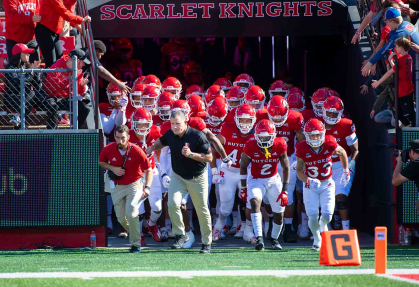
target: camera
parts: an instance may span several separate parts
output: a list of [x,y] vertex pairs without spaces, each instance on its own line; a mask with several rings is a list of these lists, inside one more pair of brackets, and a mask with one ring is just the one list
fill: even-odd
[[403,163],[407,163],[410,159],[409,154],[410,149],[399,150],[395,149],[397,150],[394,150],[393,154],[396,158],[398,155],[400,151],[401,154],[401,158]]

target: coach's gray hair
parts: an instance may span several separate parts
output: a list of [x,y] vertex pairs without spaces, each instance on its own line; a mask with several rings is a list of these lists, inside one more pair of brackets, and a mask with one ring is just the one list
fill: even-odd
[[176,111],[172,111],[170,117],[170,119],[173,119],[177,117],[180,117],[181,120],[186,120],[186,116],[184,112],[181,110],[174,110]]

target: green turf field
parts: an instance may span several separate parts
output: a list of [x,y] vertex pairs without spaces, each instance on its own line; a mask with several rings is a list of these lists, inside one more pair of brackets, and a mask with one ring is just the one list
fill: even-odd
[[[319,253],[306,248],[287,248],[279,252],[268,250],[258,252],[251,248],[233,249],[214,249],[211,254],[207,255],[198,254],[198,249],[188,250],[144,250],[139,254],[129,254],[126,249],[116,249],[100,248],[92,250],[85,249],[77,250],[54,250],[8,251],[0,251],[0,273],[31,272],[68,272],[141,271],[178,271],[201,270],[301,270],[302,275],[305,270],[374,269],[374,249],[370,248],[361,249],[362,265],[353,267],[325,267],[318,264]],[[91,280],[86,280],[74,278],[10,279],[0,279],[0,286],[113,286],[123,284],[144,284],[158,286],[168,285],[173,286],[276,286],[283,284],[290,286],[350,286],[406,286],[410,283],[391,280],[373,275],[334,275],[332,276],[291,276],[287,278],[281,278],[265,276],[257,277],[195,277],[186,279],[173,277],[149,278],[95,278]],[[419,269],[419,249],[415,248],[398,246],[388,248],[388,269]]]

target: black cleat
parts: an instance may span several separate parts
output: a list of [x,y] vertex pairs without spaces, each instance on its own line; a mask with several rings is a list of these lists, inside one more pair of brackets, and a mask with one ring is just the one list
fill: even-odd
[[202,247],[200,251],[201,254],[209,254],[211,249],[211,245],[209,243],[208,245],[202,244]]
[[132,246],[129,251],[131,253],[139,253],[141,252],[141,248],[142,247]]
[[283,234],[283,238],[284,242],[291,243],[295,243],[297,242],[297,238],[294,232],[292,231],[291,224],[285,224],[285,229]]
[[272,250],[282,250],[282,246],[280,245],[278,240],[276,239],[271,239],[271,244]]
[[257,240],[256,244],[255,249],[259,251],[263,251],[264,249],[264,245],[263,238],[264,237],[260,236],[256,238],[258,239]]
[[188,241],[190,239],[185,235],[176,235],[175,237],[175,241],[172,246],[171,249],[181,249],[184,243]]

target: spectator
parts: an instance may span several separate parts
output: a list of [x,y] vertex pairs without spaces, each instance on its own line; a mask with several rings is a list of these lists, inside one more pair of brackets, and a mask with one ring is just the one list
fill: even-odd
[[[4,103],[7,109],[11,110],[15,114],[10,122],[14,127],[16,129],[20,129],[19,127],[21,122],[19,114],[21,110],[21,96],[20,91],[21,77],[21,73],[15,72],[10,73],[5,73],[6,82],[5,87],[5,94]],[[35,52],[35,50],[29,48],[23,44],[16,44],[12,51],[12,57],[6,69],[19,69],[23,68],[28,69],[34,69],[39,68],[40,61],[35,61],[33,64],[29,63],[30,54]],[[24,73],[25,79],[24,85],[25,87],[25,115],[29,114],[33,106],[38,105],[41,103],[39,96],[35,91],[39,90],[40,84],[41,82],[39,73],[32,73]]]
[[245,38],[238,38],[238,42],[234,52],[234,57],[233,62],[236,69],[236,74],[240,74],[244,72],[249,72],[250,66],[252,59],[252,52],[249,46],[248,46]]
[[62,46],[60,40],[60,34],[63,29],[63,20],[70,22],[71,26],[75,27],[84,22],[88,22],[92,19],[88,16],[83,18],[75,15],[64,5],[63,0],[42,0],[42,4],[40,9],[41,21],[37,25],[35,29],[35,35],[38,42],[44,58],[46,67],[49,68],[63,55],[62,50]]
[[[87,92],[88,77],[83,77],[82,69],[85,64],[90,64],[90,62],[83,50],[79,49],[76,49],[59,59],[56,63],[51,66],[51,69],[70,69],[73,67],[72,60],[73,55],[77,57],[77,66],[78,70],[77,74],[78,90],[78,124],[79,128],[83,125],[90,111],[86,103],[88,101]],[[48,73],[48,74],[45,84],[45,89],[49,97],[48,102],[51,107],[54,111],[63,110],[70,111],[69,90],[71,84],[69,74],[61,72]],[[54,128],[58,125],[58,116],[56,112],[54,115],[48,119],[48,125]]]
[[[401,120],[404,126],[415,126],[415,115],[413,99],[414,93],[414,87],[412,81],[412,59],[408,52],[411,46],[411,43],[409,39],[404,37],[399,37],[395,42],[397,54],[399,65],[399,76],[398,91],[399,103],[398,107],[399,115],[403,115],[403,119],[402,117]],[[391,69],[378,81],[373,80],[372,88],[376,88],[392,75],[394,74],[396,68],[391,60],[394,54],[392,53],[389,58],[390,63],[393,68]]]
[[376,53],[362,69],[362,76],[368,76],[370,72],[372,67],[382,56],[386,55],[388,51],[392,50],[394,48],[395,40],[401,37],[409,37],[415,44],[419,44],[419,35],[416,28],[410,23],[402,20],[401,14],[399,10],[394,8],[388,8],[385,13],[385,19],[386,25],[390,27],[391,31],[389,34],[389,40],[387,44],[378,51]]
[[[394,109],[394,100],[392,87],[395,81],[392,76],[385,81],[381,84],[384,88],[377,98],[373,105],[370,115],[371,119],[374,119],[378,123],[391,123],[392,126],[395,126]],[[387,100],[388,106],[386,110],[380,111],[383,104]],[[372,78],[371,81],[372,83]]]
[[39,60],[39,51],[38,44],[35,38],[35,29],[36,23],[41,21],[42,17],[38,15],[40,6],[39,4],[39,0],[4,0],[3,3],[5,13],[6,27],[6,46],[9,63],[13,56],[12,49],[18,43],[27,43],[25,44],[36,51],[30,54],[30,63]]

